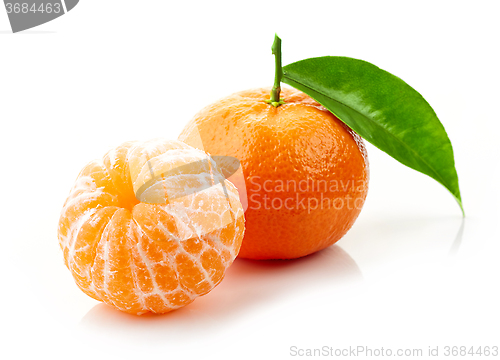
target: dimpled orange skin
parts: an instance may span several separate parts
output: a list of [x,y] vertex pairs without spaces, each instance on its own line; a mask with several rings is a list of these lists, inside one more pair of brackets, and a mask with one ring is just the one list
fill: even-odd
[[[64,254],[65,263],[81,290],[91,297],[125,312],[138,315],[149,312],[156,313],[165,313],[191,303],[195,298],[211,291],[222,279],[226,270],[234,260],[240,248],[244,230],[244,217],[237,190],[229,181],[225,181],[228,197],[219,187],[209,186],[215,177],[219,180],[224,181],[214,161],[208,167],[207,154],[178,141],[154,140],[147,142],[126,142],[106,154],[103,159],[93,161],[83,168],[63,207],[59,222],[58,233],[59,242]],[[178,195],[176,199],[171,198],[166,204],[142,203],[136,199],[134,189],[144,183],[150,171],[161,172],[184,164],[184,173],[177,177],[160,177],[156,184],[166,187],[164,195]],[[200,183],[206,184],[201,189],[184,196],[169,190],[195,190]]]
[[[364,203],[368,191],[369,168],[366,150],[361,138],[321,105],[300,91],[284,88],[280,94],[286,103],[277,107],[264,103],[270,96],[270,87],[239,92],[208,106],[195,115],[179,136],[179,140],[200,147],[196,137],[201,138],[203,149],[213,155],[233,156],[240,160],[245,178],[248,207],[245,213],[246,229],[242,246],[238,256],[253,259],[289,259],[305,256],[334,244],[349,230],[358,216]],[[245,196],[244,191],[240,188],[240,196]]]

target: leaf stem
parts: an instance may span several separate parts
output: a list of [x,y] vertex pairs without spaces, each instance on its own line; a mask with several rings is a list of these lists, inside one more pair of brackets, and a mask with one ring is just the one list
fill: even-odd
[[275,107],[277,107],[285,103],[281,97],[280,99],[281,86],[280,86],[283,75],[282,66],[281,41],[277,34],[275,34],[274,41],[272,47],[272,54],[275,55],[275,74],[274,85],[271,92],[270,99],[265,102]]

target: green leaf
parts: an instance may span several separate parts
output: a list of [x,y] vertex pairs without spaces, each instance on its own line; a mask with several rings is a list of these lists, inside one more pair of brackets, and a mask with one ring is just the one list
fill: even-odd
[[370,63],[352,58],[328,56],[302,60],[283,67],[283,76],[282,81],[307,94],[324,106],[363,138],[405,165],[431,177],[446,187],[453,195],[463,210],[452,146],[445,130],[432,108],[420,94],[402,80]]

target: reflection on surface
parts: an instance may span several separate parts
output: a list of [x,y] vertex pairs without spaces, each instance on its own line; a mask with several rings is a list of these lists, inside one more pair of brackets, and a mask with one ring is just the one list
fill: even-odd
[[339,245],[345,248],[355,259],[364,272],[367,279],[379,276],[383,273],[389,274],[402,269],[437,262],[448,261],[451,247],[455,251],[466,242],[467,234],[461,226],[462,217],[452,216],[435,217],[431,216],[411,216],[404,214],[389,216],[383,213],[379,216],[373,216],[354,227],[339,241]]
[[459,249],[462,242],[463,234],[464,233],[465,217],[461,219],[463,220],[462,221],[461,224],[455,239],[450,250],[449,255],[452,256],[456,255],[457,254]]
[[164,315],[150,315],[136,316],[123,313],[104,304],[95,305],[81,320],[80,327],[96,332],[103,332],[107,334],[114,334],[123,340],[124,336],[146,336],[151,341],[183,341],[186,331],[195,336],[197,332],[204,333],[208,330],[212,331],[230,321],[267,305],[300,294],[317,291],[312,288],[330,289],[362,279],[362,274],[354,260],[339,246],[333,245],[327,249],[303,258],[284,261],[261,261],[237,259],[229,269],[224,280],[211,293],[197,299],[191,304],[183,308]]

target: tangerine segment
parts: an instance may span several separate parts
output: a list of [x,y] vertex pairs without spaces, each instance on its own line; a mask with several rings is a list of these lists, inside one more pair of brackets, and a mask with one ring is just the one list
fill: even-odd
[[[66,264],[79,287],[88,295],[128,313],[141,314],[146,312],[165,313],[191,303],[195,298],[211,291],[222,279],[226,270],[234,260],[240,249],[244,231],[243,211],[236,188],[224,178],[216,163],[205,153],[178,141],[155,140],[147,142],[126,142],[106,154],[103,159],[91,162],[81,171],[64,205],[59,222],[58,236]],[[140,188],[145,193],[147,202],[139,202],[134,194]]]

